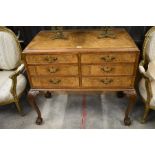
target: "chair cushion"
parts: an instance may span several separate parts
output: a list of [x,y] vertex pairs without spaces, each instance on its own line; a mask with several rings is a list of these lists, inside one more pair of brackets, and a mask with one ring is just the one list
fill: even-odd
[[[147,94],[145,84],[145,80],[146,79],[142,78],[139,84],[139,91],[141,95],[145,100],[146,102],[147,98]],[[150,103],[151,106],[155,106],[155,80],[151,81],[151,87],[153,96]]]
[[8,32],[4,31],[0,31],[0,69],[7,70],[15,69],[17,66],[20,60],[20,52],[14,35]]
[[8,77],[14,72],[12,71],[0,71],[0,88],[1,86],[6,80],[6,78],[10,78]]
[[[8,71],[1,71],[0,74],[0,103],[7,102],[13,99],[13,97],[11,93],[10,94],[10,90],[12,85],[12,80],[8,77],[14,72]],[[22,92],[23,92],[26,86],[26,79],[21,73],[17,78],[17,89],[16,89],[18,97]]]

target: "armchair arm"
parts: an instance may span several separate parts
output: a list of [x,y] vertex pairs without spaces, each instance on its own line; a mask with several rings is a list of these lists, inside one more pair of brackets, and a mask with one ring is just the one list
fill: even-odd
[[148,104],[149,105],[151,101],[153,95],[151,86],[151,82],[150,77],[147,73],[144,67],[144,60],[142,60],[139,65],[139,71],[145,79],[145,84],[147,95],[147,100],[146,101]]
[[139,65],[139,71],[142,75],[144,78],[149,79],[150,77],[146,72],[145,68],[144,67],[144,60],[142,60]]
[[17,77],[21,72],[22,74],[22,72],[24,69],[24,64],[21,64],[14,72],[13,74],[8,77],[12,80],[12,85],[10,91],[14,98],[15,99],[19,98],[17,96],[16,90],[17,82]]

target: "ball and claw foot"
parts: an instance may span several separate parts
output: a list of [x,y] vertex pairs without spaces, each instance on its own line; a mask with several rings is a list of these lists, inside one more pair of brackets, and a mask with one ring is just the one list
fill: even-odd
[[37,126],[38,125],[41,125],[43,121],[43,119],[39,117],[38,117],[36,121]]
[[126,126],[130,126],[131,125],[131,121],[129,117],[128,117],[124,119],[124,123]]

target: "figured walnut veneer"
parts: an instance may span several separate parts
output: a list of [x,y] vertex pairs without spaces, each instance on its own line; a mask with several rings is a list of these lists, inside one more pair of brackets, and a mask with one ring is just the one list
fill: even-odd
[[[115,32],[116,38],[114,39],[110,38],[106,38],[98,39],[98,35],[102,32],[98,30],[72,30],[64,31],[64,35],[67,36],[67,39],[57,39],[53,40],[54,32],[48,31],[42,31],[38,33],[35,37],[25,49],[23,54],[23,58],[25,63],[31,87],[31,90],[29,94],[32,98],[32,91],[83,91],[116,91],[120,90],[125,92],[125,93],[129,92],[129,96],[133,96],[136,93],[134,88],[136,76],[138,60],[139,56],[139,50],[130,36],[124,29],[113,29],[114,34]],[[132,105],[130,103],[126,112],[124,123],[127,125],[131,124],[128,115],[131,110]],[[42,120],[39,113],[38,120]],[[38,114],[38,108],[37,111]]]

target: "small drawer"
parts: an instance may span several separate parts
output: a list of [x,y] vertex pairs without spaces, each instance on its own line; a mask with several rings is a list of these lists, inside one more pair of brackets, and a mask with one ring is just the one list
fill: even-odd
[[52,54],[48,55],[26,55],[26,58],[27,64],[47,64],[62,63],[76,63],[78,62],[77,55],[75,54]]
[[132,52],[133,53],[112,53],[108,52],[110,53],[96,54],[82,54],[81,57],[81,62],[84,63],[108,63],[123,62],[128,62],[132,63],[136,61],[136,53]]
[[45,88],[49,89],[56,88],[66,88],[64,87],[69,88],[78,87],[79,85],[79,78],[77,77],[32,77],[31,79],[33,87],[38,88]]
[[94,88],[92,87],[99,88],[116,88],[114,87],[121,88],[125,88],[129,87],[128,88],[133,86],[133,79],[134,81],[133,77],[92,77],[86,78],[88,77],[83,77],[82,80],[82,86],[85,87],[90,87]]
[[58,76],[58,75],[65,76],[78,76],[78,66],[76,65],[39,65],[35,66],[29,66],[28,68],[31,75],[37,75],[35,74],[43,76],[46,75],[46,76],[50,75],[48,76],[52,75],[55,76],[53,75]]
[[82,65],[82,75],[85,76],[101,76],[116,75],[133,75],[134,73],[134,64],[104,64],[102,65]]

